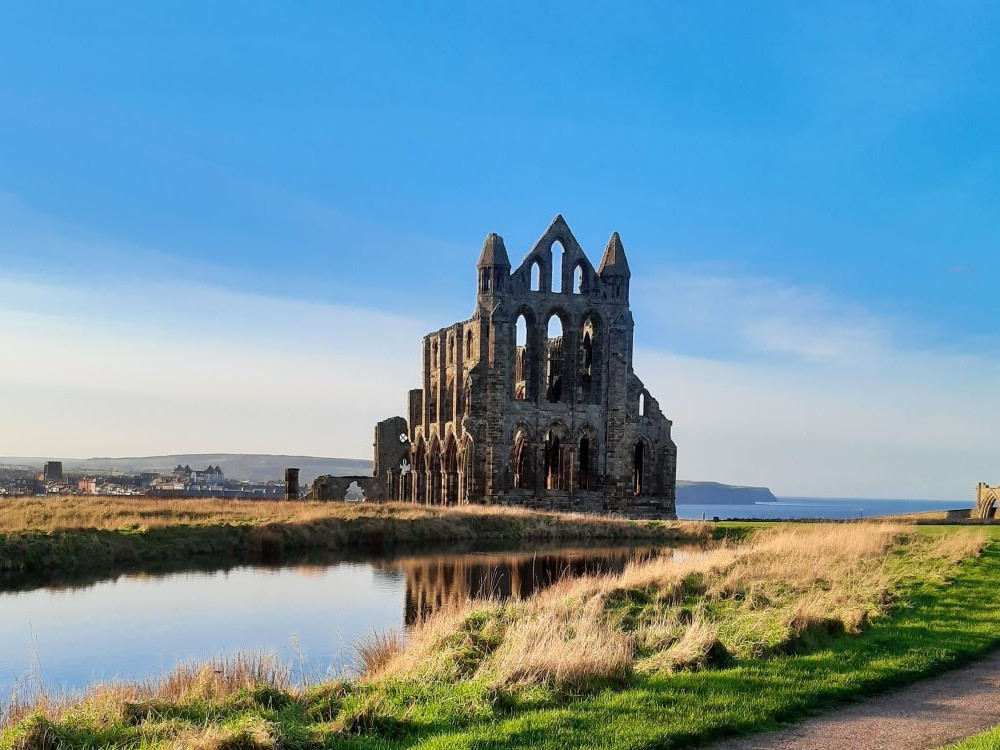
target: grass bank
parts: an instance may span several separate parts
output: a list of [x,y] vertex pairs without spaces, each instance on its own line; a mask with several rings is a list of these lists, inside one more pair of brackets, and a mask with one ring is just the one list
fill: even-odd
[[276,502],[229,500],[65,497],[21,500],[0,500],[0,574],[11,575],[64,572],[85,568],[113,570],[117,567],[201,559],[280,559],[283,554],[312,550],[381,549],[398,545],[459,541],[486,542],[562,539],[571,540],[693,540],[708,537],[711,526],[694,522],[633,521],[588,515],[529,511],[514,508],[474,506],[447,508],[399,504]]
[[813,524],[757,530],[750,538],[700,555],[639,563],[618,574],[568,580],[528,600],[504,604],[484,600],[441,612],[404,637],[388,634],[359,649],[368,672],[357,680],[294,688],[285,672],[260,659],[183,670],[158,684],[111,686],[69,705],[15,706],[0,737],[0,748],[114,747],[311,748],[690,747],[726,735],[763,730],[877,690],[884,690],[967,661],[1000,644],[1000,616],[993,593],[1000,570],[1000,546],[994,541],[983,549],[992,530],[909,528],[876,524],[826,525]]
[[1000,747],[1000,727],[974,736],[955,744],[942,748],[942,750],[995,750]]

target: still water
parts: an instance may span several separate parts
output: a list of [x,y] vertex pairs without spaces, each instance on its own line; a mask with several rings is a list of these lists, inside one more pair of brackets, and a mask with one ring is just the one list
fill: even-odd
[[0,703],[15,690],[26,693],[41,684],[51,693],[77,690],[98,681],[153,678],[169,672],[180,662],[206,660],[243,651],[272,653],[294,667],[296,677],[316,678],[340,673],[354,664],[354,644],[374,631],[401,628],[439,608],[466,600],[471,594],[520,599],[566,576],[621,570],[630,561],[677,552],[649,547],[576,548],[519,551],[397,555],[355,560],[331,560],[279,566],[250,565],[220,570],[124,575],[83,585],[0,593]]
[[835,498],[779,497],[776,502],[745,504],[677,504],[678,517],[685,519],[700,519],[704,517],[710,520],[716,516],[722,519],[856,519],[876,516],[969,508],[972,503],[968,500],[904,500],[880,499]]

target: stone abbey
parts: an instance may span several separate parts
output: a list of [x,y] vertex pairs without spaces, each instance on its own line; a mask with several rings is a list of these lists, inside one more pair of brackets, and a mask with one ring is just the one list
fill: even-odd
[[471,318],[427,335],[423,341],[423,386],[409,392],[407,418],[395,417],[378,423],[375,433],[375,473],[365,488],[369,497],[433,504],[498,503],[531,507],[663,517],[675,516],[676,447],[671,438],[671,424],[633,370],[633,320],[629,306],[630,268],[618,233],[611,235],[599,267],[595,270],[562,217],[558,215],[517,268],[513,271],[501,236],[488,234],[478,262],[476,308]]
[[424,336],[422,356],[423,387],[409,391],[408,417],[391,417],[375,427],[375,468],[373,476],[317,477],[310,496],[319,499],[343,499],[354,487],[371,500],[397,500],[428,504],[496,503],[544,509],[621,513],[636,516],[675,518],[676,452],[669,421],[633,370],[633,320],[629,306],[630,268],[618,233],[611,237],[596,271],[561,216],[557,216],[517,269],[513,271],[501,236],[488,234],[477,265],[477,301],[472,318]]

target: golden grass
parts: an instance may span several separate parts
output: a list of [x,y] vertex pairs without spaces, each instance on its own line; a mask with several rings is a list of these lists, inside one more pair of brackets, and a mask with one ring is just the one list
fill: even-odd
[[958,561],[979,552],[986,543],[985,535],[971,530],[927,540],[898,525],[873,523],[865,524],[822,524],[775,528],[758,532],[748,543],[724,545],[700,555],[666,556],[630,565],[621,573],[564,580],[527,600],[503,605],[490,601],[472,602],[441,612],[411,630],[409,643],[367,675],[367,681],[484,679],[500,687],[533,685],[575,686],[592,681],[621,680],[634,671],[697,669],[718,658],[749,658],[790,647],[809,633],[858,632],[871,619],[882,616],[890,605],[894,588],[910,571],[894,554],[904,546],[918,558],[922,575],[942,574]]
[[[428,506],[405,503],[375,503],[251,501],[230,499],[112,498],[65,496],[67,497],[0,500],[0,533],[51,532],[87,529],[111,531],[152,529],[183,525],[196,526],[289,524],[307,524],[331,520],[388,519],[395,520],[505,518],[524,520],[546,518],[577,524],[583,527],[623,527],[635,523],[628,520],[583,514],[533,511],[515,507],[472,505],[454,507]],[[700,522],[672,522],[672,526],[696,536],[708,536],[710,526]]]
[[240,691],[266,686],[278,690],[291,690],[293,686],[291,669],[272,654],[240,653],[230,658],[213,660],[207,663],[183,663],[162,678],[142,681],[105,683],[94,687],[83,695],[71,694],[55,696],[40,692],[30,695],[13,695],[5,706],[0,700],[0,730],[34,714],[43,713],[48,721],[59,721],[69,715],[86,716],[103,722],[120,721],[134,722],[158,714],[166,705],[198,701],[215,702],[227,700]]

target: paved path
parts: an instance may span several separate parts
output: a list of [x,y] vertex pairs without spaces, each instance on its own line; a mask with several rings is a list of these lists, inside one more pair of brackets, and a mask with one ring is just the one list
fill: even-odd
[[941,747],[1000,724],[1000,651],[983,660],[896,691],[813,718],[781,730],[712,745],[710,750],[922,750]]

